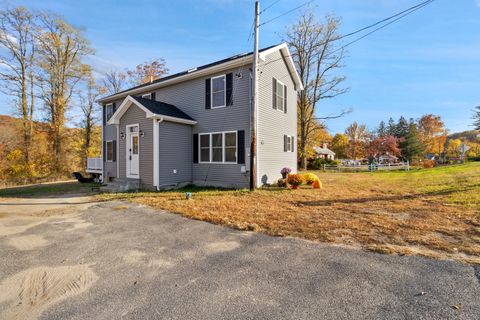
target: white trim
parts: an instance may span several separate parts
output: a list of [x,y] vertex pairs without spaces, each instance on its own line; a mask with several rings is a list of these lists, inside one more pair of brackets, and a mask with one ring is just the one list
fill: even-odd
[[[126,132],[125,147],[125,151],[126,155],[125,160],[126,171],[125,173],[127,178],[140,179],[140,128],[139,123],[134,124],[126,125]],[[131,134],[129,130],[130,127],[138,127],[138,131],[134,133],[138,134],[138,150],[139,162],[138,160],[139,171],[138,175],[133,175],[129,174],[128,159],[128,152],[129,152],[127,143],[130,143],[129,140],[131,140],[130,134]]]
[[125,99],[107,123],[107,125],[120,124],[120,120],[121,118],[132,104],[137,106],[146,113],[146,118],[153,119],[162,119],[167,121],[180,123],[194,125],[198,122],[197,121],[180,118],[173,117],[169,116],[160,115],[153,113],[142,105],[141,103],[137,102],[134,98],[129,95]]
[[120,142],[119,132],[120,130],[119,125],[116,125],[116,129],[117,133],[116,138],[117,136],[116,149],[117,156],[116,159],[116,168],[117,173],[116,177],[119,178],[120,174],[119,161],[120,152],[119,154],[120,147],[119,149],[119,140]]
[[157,188],[158,190],[159,184],[159,167],[160,163],[159,158],[159,124],[162,120],[153,119],[153,173],[153,186]]
[[[210,78],[210,105],[211,109],[215,109],[222,108],[226,107],[227,104],[226,99],[227,99],[226,92],[226,74],[225,74]],[[213,88],[213,81],[214,79],[218,79],[220,78],[224,78],[223,84],[224,84],[223,88],[224,98],[224,104],[220,106],[213,106],[213,93],[214,95]],[[217,91],[216,93],[220,92],[221,91]]]
[[[198,163],[201,164],[238,164],[238,130],[233,130],[229,131],[210,132],[202,133],[198,133]],[[235,144],[236,162],[229,162],[225,161],[225,133],[235,133]],[[212,134],[222,134],[222,162],[213,161],[212,155],[213,157]],[[208,135],[209,137],[209,161],[201,161],[201,149],[202,151],[201,142],[201,136]]]
[[[210,75],[211,74],[220,72],[248,64],[249,62],[253,61],[253,55],[241,57],[230,61],[207,68],[182,75],[171,79],[137,88],[102,98],[98,100],[99,103],[103,103],[109,101],[113,101],[133,94],[137,94],[143,92],[152,91],[159,88],[186,81],[192,79]],[[295,89],[298,91],[304,89],[300,78],[297,72],[289,50],[285,42],[279,45],[259,53],[260,59],[264,60],[270,54],[280,50],[283,52],[288,67],[295,84]]]
[[[105,148],[106,153],[105,158],[105,162],[109,162],[112,163],[113,161],[113,140],[106,140],[105,143],[106,143]],[[112,143],[112,159],[110,160],[108,160],[108,143]]]

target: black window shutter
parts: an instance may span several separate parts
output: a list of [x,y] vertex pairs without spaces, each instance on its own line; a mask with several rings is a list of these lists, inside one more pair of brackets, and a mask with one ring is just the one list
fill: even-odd
[[112,157],[112,161],[115,162],[116,162],[116,155],[117,143],[116,143],[117,141],[115,140],[113,141],[112,142],[112,153],[113,153]]
[[205,109],[211,109],[211,82],[209,77],[207,80],[206,78],[205,85],[206,90],[205,93]]
[[103,122],[104,127],[106,124],[106,105],[103,105],[102,112],[103,110],[102,114]]
[[103,141],[103,160],[105,163],[106,159],[106,141]]
[[284,152],[287,152],[288,151],[287,146],[287,142],[288,136],[286,135],[284,135]]
[[245,131],[243,130],[239,130],[237,133],[237,158],[238,164],[245,164]]
[[287,113],[287,87],[285,84],[284,89],[284,113]]
[[273,109],[277,109],[277,98],[276,100],[277,92],[277,81],[274,77],[273,80],[273,91],[272,89],[273,95]]
[[294,152],[295,148],[294,150],[294,136],[291,136],[291,152]]
[[198,163],[198,156],[199,158],[198,149],[199,149],[198,146],[199,139],[198,138],[198,134],[193,134],[193,163]]
[[233,104],[233,73],[229,73],[227,74],[226,75],[226,97],[227,101],[226,105],[228,106],[232,106]]
[[152,101],[156,101],[156,94],[157,93],[153,92],[151,94],[151,99]]

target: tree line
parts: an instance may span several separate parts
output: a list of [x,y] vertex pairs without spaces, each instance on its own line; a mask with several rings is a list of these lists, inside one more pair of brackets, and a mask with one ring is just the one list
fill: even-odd
[[[425,157],[432,158],[442,161],[448,157],[455,158],[460,156],[459,146],[464,142],[458,139],[448,139],[448,132],[443,121],[439,115],[428,114],[416,119],[411,118],[408,120],[402,116],[396,121],[391,117],[388,122],[382,121],[379,123],[378,127],[373,130],[368,130],[365,124],[359,124],[355,122],[346,128],[345,133],[337,133],[330,141],[330,149],[336,153],[337,158],[342,159],[351,159],[355,160],[369,158],[379,158],[380,156],[389,155],[397,157],[406,161],[414,161],[424,159]],[[475,141],[471,141],[465,142],[470,148],[466,156],[474,157],[480,155],[480,138]]]
[[[15,129],[15,134],[3,134],[0,138],[0,180],[19,180],[29,182],[48,177],[52,179],[70,176],[72,171],[84,168],[87,157],[99,155],[101,142],[99,122],[100,107],[95,101],[103,94],[120,92],[128,85],[134,86],[151,81],[167,73],[166,62],[162,59],[155,59],[139,65],[133,70],[110,70],[95,78],[94,68],[85,62],[87,57],[96,53],[82,30],[70,24],[62,17],[54,13],[29,9],[21,6],[0,9],[0,91],[11,98],[14,113],[20,120],[20,127]],[[72,113],[77,113],[74,117],[68,116]]]

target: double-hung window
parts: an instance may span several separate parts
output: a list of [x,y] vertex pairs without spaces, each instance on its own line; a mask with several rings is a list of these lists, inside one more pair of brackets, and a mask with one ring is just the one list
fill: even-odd
[[232,132],[223,132],[199,134],[199,140],[200,162],[203,163],[237,163],[237,132],[236,131]]
[[294,137],[292,136],[284,135],[284,151],[287,152],[294,152]]
[[210,162],[210,134],[201,134],[199,135],[200,143],[200,162]]
[[226,103],[226,79],[225,75],[224,75],[212,78],[211,79],[211,108],[218,108],[225,107]]
[[276,83],[276,102],[277,110],[279,110],[283,112],[285,111],[285,94],[286,86],[281,82],[277,80]]
[[110,103],[106,105],[106,121],[110,120],[111,116],[112,118],[113,112],[113,105],[114,104]]
[[113,141],[106,141],[106,161],[113,161]]

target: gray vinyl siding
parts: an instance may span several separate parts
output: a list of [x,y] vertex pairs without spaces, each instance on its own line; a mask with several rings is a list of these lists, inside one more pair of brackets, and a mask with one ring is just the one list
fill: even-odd
[[[126,125],[139,124],[139,130],[144,132],[144,136],[139,136],[139,162],[140,184],[146,187],[153,187],[153,119],[147,119],[145,112],[138,107],[132,104],[125,113],[120,120],[119,128],[120,132],[126,133]],[[120,178],[126,178],[126,139],[121,139],[118,143],[119,155],[118,164],[119,166]]]
[[[117,153],[116,162],[104,162],[104,172],[105,176],[112,178],[116,178],[118,171],[117,167],[119,160],[118,147],[119,141],[117,141]],[[117,125],[104,125],[103,128],[103,141],[110,141],[110,140],[114,141],[118,140]],[[116,104],[117,110],[124,99],[121,99],[113,102],[117,103]],[[104,113],[102,108],[102,118]],[[103,149],[103,144],[102,147]]]
[[[224,72],[213,74],[207,77],[202,77],[156,90],[156,100],[172,104],[180,109],[197,121],[197,123],[192,129],[192,134],[227,131],[245,130],[245,137],[246,147],[249,147],[250,135],[249,125],[250,117],[250,83],[249,85],[250,74],[249,67],[226,70]],[[240,168],[246,164],[209,164],[199,163],[193,165],[193,170],[192,179],[195,184],[220,186],[228,187],[243,188],[248,186],[248,173],[242,173]],[[233,105],[224,108],[210,109],[205,109],[205,79],[225,74],[233,72]],[[236,74],[242,74],[241,78],[237,78]]]
[[[259,78],[259,90],[258,129],[257,155],[258,163],[258,182],[260,186],[263,182],[272,183],[281,177],[280,171],[284,167],[288,167],[297,173],[297,97],[293,81],[279,51],[267,56],[264,66],[262,62],[259,67],[262,72]],[[278,110],[273,109],[273,78],[275,78],[287,86],[287,112],[286,114]],[[284,135],[294,136],[294,152],[284,152]]]
[[[160,187],[176,184],[192,183],[192,165],[193,159],[192,148],[192,126],[188,125],[164,121],[159,124],[159,181]],[[173,173],[175,169],[177,173]]]
[[[104,161],[104,174],[106,177],[113,178],[117,177],[117,164],[119,160],[117,156],[116,162],[106,161]],[[104,133],[104,141],[110,141],[117,140],[117,129],[116,125],[108,125],[104,127],[103,135]],[[103,149],[103,144],[102,147]],[[118,144],[117,147],[118,149]]]

